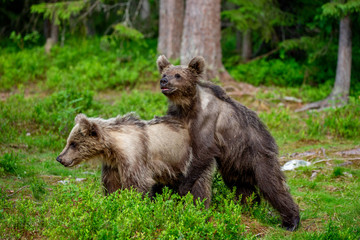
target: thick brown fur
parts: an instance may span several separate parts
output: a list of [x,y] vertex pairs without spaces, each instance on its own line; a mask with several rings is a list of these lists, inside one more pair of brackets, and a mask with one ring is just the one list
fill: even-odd
[[236,194],[242,196],[242,202],[246,202],[246,198],[254,193],[257,201],[260,193],[280,213],[284,227],[291,231],[296,229],[300,220],[298,207],[294,202],[287,188],[284,176],[281,171],[277,156],[278,149],[275,141],[265,126],[254,112],[229,97],[222,88],[208,81],[201,81],[201,77],[204,72],[205,66],[203,57],[196,57],[186,66],[172,66],[165,56],[160,56],[157,61],[159,70],[162,75],[160,82],[161,90],[169,99],[168,115],[185,121],[188,125],[194,157],[186,179],[180,187],[180,192],[185,192],[191,189],[197,175],[202,173],[202,169],[206,169],[212,158],[216,158],[219,170],[226,185],[231,188],[236,187]]
[[[152,189],[153,186],[161,185],[165,185],[177,191],[180,181],[185,178],[193,157],[190,145],[190,137],[187,130],[181,122],[171,117],[157,117],[149,121],[144,121],[131,114],[106,120],[99,118],[87,118],[84,114],[79,114],[75,119],[75,125],[67,139],[67,143],[64,149],[57,158],[60,163],[67,167],[71,167],[88,160],[95,158],[101,159],[102,165],[102,181],[105,189],[105,193],[109,194],[117,190],[132,187],[143,193],[150,193],[150,197],[156,192],[156,188]],[[198,176],[194,183],[196,191],[190,191],[194,196],[194,200],[200,197],[200,200],[207,199],[205,203],[208,207],[211,197],[211,191],[212,177],[216,166],[215,159],[208,169]]]

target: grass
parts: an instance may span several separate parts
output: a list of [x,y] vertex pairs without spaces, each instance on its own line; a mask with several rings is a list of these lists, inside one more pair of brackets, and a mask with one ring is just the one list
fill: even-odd
[[4,49],[4,53],[0,54],[0,77],[1,75],[0,89],[10,90],[15,86],[20,87],[24,84],[33,83],[37,85],[42,89],[52,91],[73,88],[87,88],[91,90],[117,89],[122,90],[129,86],[135,86],[140,83],[147,81],[156,79],[157,71],[153,59],[156,59],[156,51],[148,49],[155,49],[156,42],[152,40],[148,40],[141,45],[137,44],[121,49],[117,48],[103,47],[101,38],[95,38],[90,41],[76,38],[68,41],[64,47],[55,47],[49,56],[45,55],[43,47],[35,47],[21,51],[17,51]]
[[[168,191],[153,200],[141,197],[136,191],[126,190],[104,198],[100,181],[101,171],[97,163],[85,163],[73,169],[65,168],[55,160],[65,144],[67,136],[73,125],[76,114],[81,112],[91,116],[108,118],[134,111],[145,119],[151,119],[155,115],[165,115],[167,100],[154,86],[157,77],[154,51],[144,49],[143,54],[102,49],[99,38],[78,43],[70,41],[64,48],[56,48],[50,56],[44,56],[42,47],[20,51],[6,50],[0,56],[1,97],[0,104],[0,239],[34,239],[38,238],[61,239],[110,239],[115,238],[158,239],[251,239],[260,237],[268,239],[360,239],[360,201],[358,197],[360,190],[360,166],[358,160],[351,161],[351,165],[345,165],[347,157],[340,156],[336,152],[360,147],[359,98],[352,97],[349,105],[343,108],[326,110],[322,112],[294,113],[290,104],[280,104],[278,96],[294,96],[305,101],[324,94],[322,88],[303,87],[301,91],[295,87],[285,87],[261,88],[255,99],[269,103],[270,108],[258,112],[279,144],[281,163],[294,158],[289,155],[313,150],[316,154],[303,159],[312,162],[326,159],[330,160],[285,172],[292,195],[300,207],[302,223],[298,231],[291,233],[280,228],[280,219],[276,211],[264,201],[258,206],[249,207],[237,204],[232,190],[226,188],[219,175],[214,178],[212,205],[205,210],[203,204],[193,205],[191,195],[182,198]],[[148,48],[154,50],[153,43],[148,42]]]

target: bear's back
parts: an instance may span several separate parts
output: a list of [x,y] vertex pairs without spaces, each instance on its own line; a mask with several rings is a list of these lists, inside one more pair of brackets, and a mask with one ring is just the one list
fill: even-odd
[[190,143],[190,137],[187,129],[180,125],[175,123],[169,122],[161,122],[163,123],[151,124],[147,125],[147,132],[149,140],[149,151],[152,155],[152,161],[161,161],[165,163],[170,165],[175,166],[181,163],[188,154],[188,151]]

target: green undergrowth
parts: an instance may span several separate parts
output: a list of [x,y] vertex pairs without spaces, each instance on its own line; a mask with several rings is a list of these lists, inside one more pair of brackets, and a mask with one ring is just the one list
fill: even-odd
[[69,39],[63,47],[55,46],[48,57],[45,53],[43,46],[35,47],[18,51],[3,49],[4,52],[0,55],[0,90],[9,90],[17,86],[30,83],[39,85],[41,89],[55,90],[59,90],[71,88],[88,88],[92,90],[103,90],[108,88],[117,89],[123,89],[126,87],[133,87],[137,84],[146,81],[157,80],[157,74],[155,62],[156,56],[155,45],[157,41],[149,40],[144,40],[143,44],[131,43],[122,48],[104,44],[101,38],[88,39]]
[[[276,86],[275,91],[269,93],[270,95],[275,93],[280,94],[286,93],[290,96],[299,98],[305,102],[311,102],[321,100],[327,97],[330,93],[334,85],[335,73],[332,69],[336,69],[335,65],[330,69],[327,62],[321,63],[320,65],[324,64],[323,67],[316,66],[306,63],[302,63],[292,58],[285,58],[283,59],[262,59],[251,61],[245,64],[235,64],[230,61],[226,64],[228,72],[237,81],[249,83],[256,86],[267,86],[271,87]],[[360,94],[360,87],[358,75],[353,74],[351,79],[350,96],[357,98]]]
[[268,85],[289,86],[289,87],[302,85],[304,77],[302,66],[293,59],[287,61],[283,61],[279,59],[274,59],[269,61],[262,59],[263,60],[253,61],[247,64],[239,64],[235,67],[231,68],[229,73],[236,79],[243,82],[248,82],[256,86],[261,85]]
[[326,109],[320,112],[316,111],[312,111],[308,112],[295,114],[293,111],[286,107],[282,106],[274,108],[267,112],[260,112],[259,115],[261,119],[265,122],[269,129],[275,137],[280,145],[301,140],[316,140],[333,139],[335,142],[340,139],[355,140],[360,140],[360,115],[358,114],[360,111],[360,99],[350,98],[349,104],[341,108],[332,109],[334,108]]
[[337,109],[330,108],[321,113],[317,112],[312,112],[308,113],[308,118],[306,121],[308,128],[307,132],[309,136],[318,137],[316,136],[323,135],[331,134],[333,135],[350,139],[355,138],[359,138],[360,132],[360,99],[350,98],[349,104],[341,108],[335,108]]
[[[52,194],[40,205],[31,199],[21,198],[16,201],[17,208],[13,209],[10,202],[3,200],[2,205],[3,210],[1,219],[7,219],[7,224],[1,224],[3,237],[34,237],[39,236],[54,239],[68,238],[73,239],[152,239],[157,238],[176,239],[180,238],[201,239],[205,237],[210,237],[220,239],[242,239],[245,232],[245,226],[241,221],[241,206],[237,204],[231,199],[224,199],[222,206],[216,209],[205,210],[202,203],[194,207],[191,195],[182,198],[168,191],[157,196],[153,202],[148,198],[142,198],[141,194],[127,190],[104,197],[95,178],[89,178],[85,184],[78,184],[71,179],[68,184],[52,186]],[[16,235],[8,235],[10,229],[16,229]]]

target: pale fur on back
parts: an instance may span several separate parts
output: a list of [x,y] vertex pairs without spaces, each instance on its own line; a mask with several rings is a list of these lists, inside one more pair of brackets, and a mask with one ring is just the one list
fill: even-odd
[[191,161],[191,149],[189,145],[190,138],[187,129],[184,128],[180,122],[165,118],[158,118],[148,121],[141,120],[131,113],[121,117],[111,118],[106,120],[99,118],[88,118],[88,120],[96,123],[101,129],[104,143],[110,143],[110,152],[102,157],[102,160],[105,164],[118,167],[121,182],[124,188],[136,185],[142,191],[149,191],[149,188],[156,183],[169,184],[174,184],[180,175],[185,175],[187,171],[188,161]]

